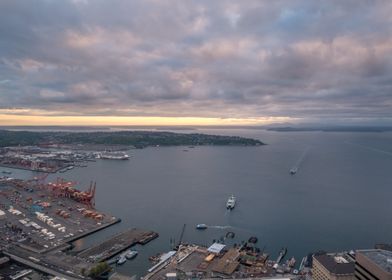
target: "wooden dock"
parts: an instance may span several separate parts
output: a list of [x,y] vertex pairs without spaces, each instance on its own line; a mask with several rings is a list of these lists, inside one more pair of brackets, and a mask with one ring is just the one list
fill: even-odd
[[146,244],[159,236],[156,232],[133,228],[119,234],[118,234],[99,244],[91,247],[85,250],[78,254],[79,257],[85,258],[89,261],[95,262],[99,262],[104,261],[120,253],[130,247],[137,244],[145,245]]

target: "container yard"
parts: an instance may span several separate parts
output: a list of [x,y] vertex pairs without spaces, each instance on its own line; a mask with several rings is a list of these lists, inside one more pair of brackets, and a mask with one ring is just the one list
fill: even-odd
[[1,239],[5,241],[15,241],[20,246],[33,251],[41,253],[63,245],[67,242],[74,240],[106,226],[108,226],[119,221],[119,219],[102,213],[94,209],[94,201],[96,185],[91,183],[86,191],[81,191],[77,189],[75,183],[59,179],[53,183],[44,183],[39,180],[32,180],[28,181],[5,178],[0,180],[0,208],[5,219],[1,219],[2,232]]
[[71,242],[105,228],[121,221],[120,219],[95,209],[95,200],[96,184],[92,182],[82,190],[73,182],[58,178],[55,182],[45,183],[46,175],[28,180],[23,180],[4,177],[0,177],[0,247],[5,255],[14,261],[44,272],[69,279],[78,279],[83,278],[97,262],[105,260],[135,244],[145,244],[159,235],[155,232],[138,229],[129,230],[88,249],[81,254],[76,255],[68,253],[72,246]]

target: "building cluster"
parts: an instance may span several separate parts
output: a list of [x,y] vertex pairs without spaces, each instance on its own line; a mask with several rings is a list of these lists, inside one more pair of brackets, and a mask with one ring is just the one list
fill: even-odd
[[392,251],[380,249],[371,249],[367,250],[358,250],[354,252],[346,253],[324,254],[314,255],[313,258],[312,276],[313,280],[392,280]]
[[66,168],[75,166],[81,162],[88,160],[92,160],[94,157],[92,153],[81,152],[62,150],[49,149],[32,146],[24,146],[22,147],[8,147],[0,149],[0,165],[6,167],[23,169],[51,173],[66,169]]
[[246,243],[229,248],[225,244],[215,243],[208,247],[191,244],[182,244],[174,250],[160,256],[157,260],[155,265],[148,270],[148,274],[143,279],[159,280],[164,279],[227,279],[263,278],[268,277],[287,275],[298,277],[299,271],[294,268],[295,262],[294,257],[284,263],[283,258],[284,256],[282,252],[277,261],[270,260],[268,254],[256,247],[254,243]]
[[[178,250],[164,254],[160,257],[159,262],[149,269],[143,279],[156,280],[167,279],[171,280],[194,279],[243,279],[306,280],[392,280],[392,252],[384,247],[376,246],[376,249],[360,250],[347,252],[331,253],[319,252],[304,258],[298,271],[292,266],[291,270],[279,269],[285,264],[268,260],[268,255],[255,254],[251,251],[240,247],[227,248],[222,244],[213,244],[210,248],[194,245],[181,245]],[[249,257],[254,257],[250,262]]]

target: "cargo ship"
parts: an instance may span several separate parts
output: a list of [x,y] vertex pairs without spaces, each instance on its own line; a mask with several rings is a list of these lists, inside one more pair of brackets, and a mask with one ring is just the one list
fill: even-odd
[[125,153],[121,152],[103,152],[98,154],[97,153],[97,158],[99,159],[103,159],[120,160],[127,160],[129,159],[129,155]]

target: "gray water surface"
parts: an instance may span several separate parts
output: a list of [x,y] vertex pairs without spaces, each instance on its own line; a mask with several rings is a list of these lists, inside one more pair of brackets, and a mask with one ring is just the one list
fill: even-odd
[[[77,242],[76,249],[82,249],[126,228],[135,227],[150,229],[158,232],[161,236],[144,247],[137,247],[140,256],[117,269],[123,273],[142,276],[151,265],[148,260],[149,256],[170,250],[170,238],[178,240],[183,224],[187,224],[184,236],[185,242],[209,245],[215,239],[219,239],[229,231],[236,232],[236,238],[229,243],[238,243],[252,236],[259,237],[259,247],[264,248],[275,259],[279,251],[283,246],[288,248],[288,257],[295,256],[298,260],[309,253],[320,249],[331,251],[373,247],[376,242],[391,242],[392,224],[390,217],[392,210],[391,196],[392,178],[392,133],[272,132],[260,130],[206,130],[201,132],[220,134],[249,136],[260,139],[269,145],[256,147],[196,147],[185,152],[183,147],[161,147],[130,151],[132,158],[128,161],[99,161],[92,163],[86,168],[77,168],[60,176],[74,180],[86,187],[91,180],[97,181],[96,208],[122,218],[122,223]],[[229,213],[225,208],[226,200],[231,193],[237,197],[237,207]],[[194,230],[197,223],[205,223],[213,227],[203,231]],[[288,171],[298,163],[298,173],[292,177]]]

